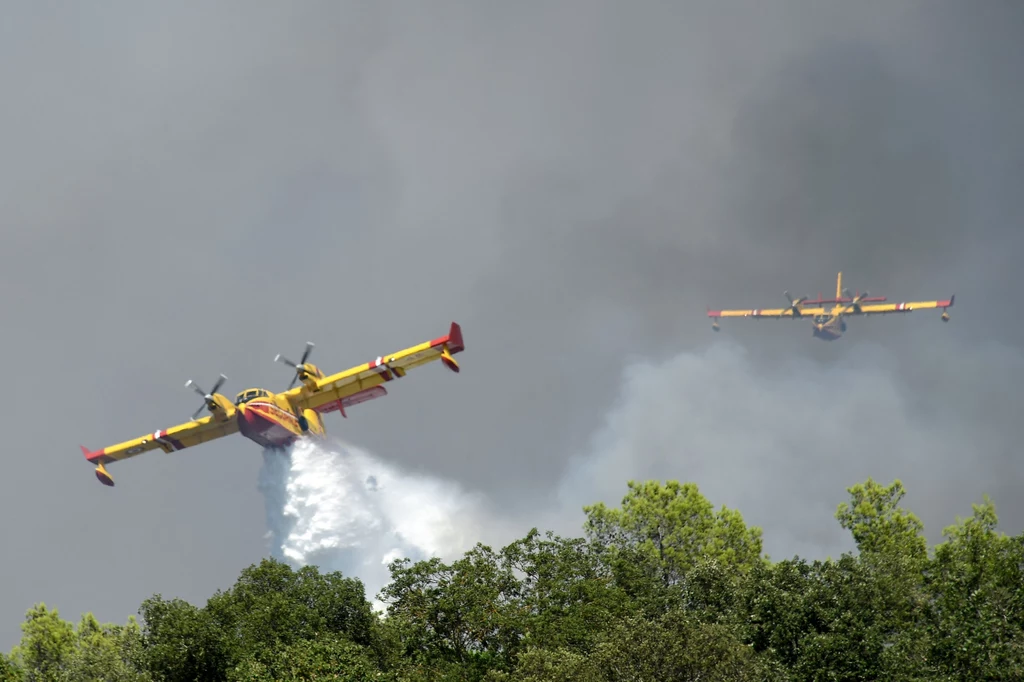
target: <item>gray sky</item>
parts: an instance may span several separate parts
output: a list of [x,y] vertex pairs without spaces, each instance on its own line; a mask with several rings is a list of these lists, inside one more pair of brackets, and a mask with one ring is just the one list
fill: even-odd
[[[506,518],[577,530],[579,504],[619,500],[629,477],[695,480],[715,504],[729,504],[763,528],[771,555],[838,553],[849,543],[831,516],[849,486],[867,477],[903,479],[932,539],[985,492],[993,496],[1007,533],[1024,529],[1016,390],[1024,374],[1024,324],[1010,310],[1023,238],[1024,137],[1021,126],[1024,11],[1016,3],[861,2],[629,3],[567,0],[560,3],[176,3],[159,7],[127,1],[71,8],[24,2],[0,23],[0,217],[0,286],[9,391],[0,398],[8,427],[6,476],[0,482],[0,511],[8,520],[0,618],[0,647],[15,643],[22,614],[35,601],[120,622],[153,592],[201,602],[265,553],[259,447],[239,437],[171,456],[156,453],[111,468],[119,487],[101,487],[77,447],[97,448],[186,420],[199,403],[183,385],[190,376],[206,387],[224,371],[229,394],[248,386],[285,387],[290,377],[272,358],[316,341],[314,361],[331,371],[443,334],[453,318],[463,324],[467,345],[458,377],[436,365],[328,428],[389,461],[484,492]],[[958,295],[948,326],[933,313],[852,322],[844,340],[825,345],[802,322],[728,322],[713,336],[704,307],[770,307],[792,294],[829,292],[841,268],[846,285],[901,301]]]

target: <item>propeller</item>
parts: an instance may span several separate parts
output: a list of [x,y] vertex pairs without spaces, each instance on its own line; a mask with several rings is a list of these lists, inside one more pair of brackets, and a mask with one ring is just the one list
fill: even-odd
[[212,412],[216,404],[213,400],[213,396],[228,378],[222,373],[210,392],[203,391],[193,380],[189,379],[185,385],[186,389],[190,387],[203,398],[204,404],[197,409],[192,418],[193,420],[197,419],[202,410],[206,408]]
[[859,313],[859,305],[861,301],[869,296],[869,292],[866,291],[856,296],[852,295],[849,289],[843,289],[844,295],[853,299],[843,308],[851,308],[857,310]]
[[306,347],[298,364],[279,354],[275,358],[275,362],[280,362],[294,368],[296,372],[288,388],[291,389],[300,378],[308,372],[305,363],[315,345],[311,342],[307,342]]
[[809,297],[805,295],[795,300],[792,297],[788,291],[784,291],[784,295],[788,300],[790,304],[790,309],[792,309],[793,313],[798,316],[800,316],[799,305],[808,299]]

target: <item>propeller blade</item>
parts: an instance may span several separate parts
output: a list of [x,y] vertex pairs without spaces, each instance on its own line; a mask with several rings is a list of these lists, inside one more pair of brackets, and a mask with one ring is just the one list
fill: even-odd
[[305,364],[305,363],[315,345],[311,342],[307,342],[306,347],[299,364]]
[[211,395],[217,392],[219,389],[227,379],[227,378],[224,374],[220,374],[219,378],[213,387],[210,393]]
[[192,416],[193,421],[194,420],[198,419],[201,412],[207,407],[205,401],[204,404],[199,407],[194,413]]
[[297,369],[298,368],[298,364],[292,361],[280,354],[275,357],[275,362],[280,362],[287,365]]
[[200,388],[193,380],[189,379],[185,385],[186,389],[190,387],[205,400],[207,393]]

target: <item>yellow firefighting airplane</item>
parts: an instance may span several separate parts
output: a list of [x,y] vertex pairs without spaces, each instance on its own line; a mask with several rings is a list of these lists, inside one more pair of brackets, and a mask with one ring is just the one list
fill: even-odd
[[[314,344],[309,342],[298,364],[279,355],[274,359],[293,368],[296,372],[287,391],[275,394],[261,388],[247,389],[237,394],[234,402],[217,392],[227,378],[222,374],[209,393],[204,391],[191,380],[185,383],[205,400],[189,422],[95,451],[80,446],[87,460],[96,465],[95,474],[101,483],[113,487],[114,482],[104,465],[132,457],[157,448],[170,453],[238,432],[267,449],[283,449],[303,437],[323,438],[326,433],[321,415],[335,411],[347,418],[346,408],[388,394],[381,384],[405,376],[409,369],[439,359],[451,371],[458,373],[460,367],[452,355],[465,350],[460,326],[453,321],[447,335],[326,377],[317,366],[306,362]],[[198,418],[204,408],[211,412],[209,416]],[[299,380],[304,385],[292,388]]]
[[851,315],[868,315],[912,312],[913,310],[942,308],[941,320],[947,323],[950,317],[946,309],[954,304],[955,295],[946,300],[916,302],[884,303],[886,296],[870,297],[868,292],[853,294],[842,288],[842,272],[837,278],[835,299],[822,299],[820,292],[817,300],[809,300],[807,296],[794,300],[788,291],[783,293],[790,303],[789,307],[776,309],[728,310],[708,310],[707,315],[713,319],[712,329],[719,332],[718,318],[729,317],[739,317],[759,319],[781,319],[812,318],[812,336],[827,341],[837,340],[848,329],[844,317]]

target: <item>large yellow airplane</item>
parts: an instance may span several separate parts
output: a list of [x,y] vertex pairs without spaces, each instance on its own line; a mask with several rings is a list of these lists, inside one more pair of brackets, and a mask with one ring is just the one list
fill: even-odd
[[[347,417],[346,408],[388,394],[382,384],[405,376],[409,369],[439,359],[451,371],[459,373],[459,366],[453,355],[465,350],[460,326],[453,321],[447,335],[406,349],[329,376],[307,360],[314,345],[309,342],[298,364],[279,355],[274,360],[293,367],[295,374],[288,390],[276,394],[261,388],[247,389],[237,394],[234,402],[217,392],[227,378],[222,374],[209,392],[202,391],[191,379],[185,383],[203,397],[203,403],[189,422],[95,451],[80,446],[87,460],[96,465],[95,474],[101,483],[113,487],[114,482],[104,465],[123,460],[158,448],[167,453],[178,451],[238,432],[267,449],[284,449],[302,437],[322,438],[327,434],[321,415],[336,411]],[[210,412],[209,416],[198,418],[204,408]],[[303,385],[292,388],[300,380]]]
[[884,303],[886,296],[870,297],[868,292],[853,294],[842,287],[842,272],[837,277],[835,299],[823,299],[820,293],[817,300],[809,300],[807,296],[794,300],[788,291],[783,293],[790,303],[789,307],[776,309],[708,310],[707,315],[713,319],[712,329],[719,332],[718,318],[729,317],[740,317],[758,319],[812,319],[812,336],[827,341],[837,340],[848,329],[844,317],[852,315],[869,315],[899,313],[908,313],[916,310],[942,308],[941,320],[947,323],[950,318],[946,308],[953,306],[955,295],[946,300],[892,303]]

